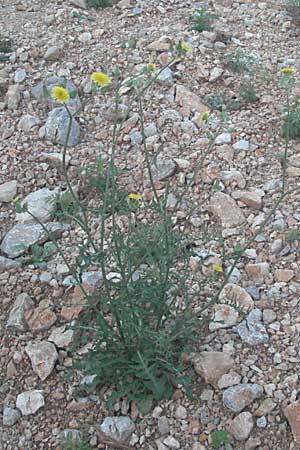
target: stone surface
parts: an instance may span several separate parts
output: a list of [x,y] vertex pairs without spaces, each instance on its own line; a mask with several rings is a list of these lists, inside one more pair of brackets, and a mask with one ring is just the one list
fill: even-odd
[[36,117],[29,114],[25,114],[27,115],[22,116],[18,124],[18,128],[23,131],[26,132],[28,132],[33,128],[40,124],[40,120]]
[[218,381],[221,377],[223,375],[228,372],[233,368],[235,364],[233,359],[228,354],[221,352],[212,352],[204,351],[194,356],[192,361],[197,374],[204,378],[205,382],[216,386]]
[[22,262],[14,260],[1,256],[0,257],[0,271],[4,271],[18,267],[22,264],[20,263]]
[[119,442],[125,442],[129,440],[131,436],[135,429],[135,425],[129,417],[125,416],[121,416],[117,417],[106,417],[100,426],[101,431],[110,437],[114,439]]
[[213,214],[221,223],[224,228],[232,228],[241,225],[246,220],[242,211],[237,205],[233,199],[227,194],[216,192],[212,197],[210,203],[210,208]]
[[34,307],[34,303],[30,296],[26,293],[20,293],[17,297],[10,312],[6,325],[6,328],[10,328],[16,331],[22,332],[27,328],[25,320],[25,313],[30,310]]
[[233,149],[238,152],[244,151],[248,151],[250,149],[250,145],[249,141],[245,140],[246,139],[242,139],[233,144]]
[[55,345],[49,342],[41,341],[34,341],[27,344],[25,348],[26,353],[30,359],[32,366],[33,370],[39,377],[43,381],[51,374],[54,368],[56,362],[58,358],[58,354],[56,350]]
[[51,334],[48,339],[49,341],[53,342],[56,346],[57,348],[68,349],[72,343],[73,342],[74,334],[74,330],[70,329],[68,329],[64,326],[61,327],[57,328],[56,328],[52,330]]
[[227,408],[237,413],[241,412],[245,408],[251,404],[254,400],[262,396],[264,391],[261,385],[255,384],[241,384],[239,385],[230,387],[224,391],[223,396],[223,402]]
[[220,294],[219,299],[220,303],[228,303],[241,310],[244,312],[248,312],[252,310],[254,306],[254,302],[248,292],[243,288],[233,283],[227,283],[224,287]]
[[160,416],[158,419],[158,429],[160,433],[162,436],[168,434],[170,431],[170,426],[169,419],[165,416]]
[[[66,320],[70,321],[77,318],[84,310],[88,302],[79,285],[77,285],[69,298],[65,299],[64,304],[61,310],[61,317]],[[88,295],[92,295],[95,291],[93,286],[83,283],[83,286]]]
[[44,223],[50,220],[56,208],[56,192],[52,191],[47,188],[43,188],[29,194],[22,200],[21,205],[22,206],[26,205],[28,212],[18,213],[16,215],[16,221],[23,223],[33,223],[34,221],[33,217],[29,213],[29,212],[39,220],[39,221]]
[[275,409],[277,405],[271,398],[266,398],[255,411],[254,414],[254,416],[260,417],[264,416],[268,414]]
[[209,324],[210,331],[215,331],[222,328],[229,328],[233,326],[238,322],[239,316],[237,309],[229,305],[225,304],[215,304],[214,307],[214,312],[212,320]]
[[6,97],[7,101],[7,105],[8,109],[12,110],[16,110],[18,107],[21,100],[21,97],[19,84],[17,84],[9,86]]
[[182,112],[184,116],[190,116],[190,113],[193,111],[201,114],[202,113],[209,110],[209,108],[207,105],[203,104],[199,96],[194,93],[190,91],[182,85],[178,84],[176,86],[176,101],[182,108]]
[[230,144],[231,142],[231,134],[227,132],[225,132],[217,136],[215,140],[215,144],[219,145]]
[[235,439],[239,441],[243,441],[247,440],[254,426],[254,423],[251,412],[242,412],[229,423],[228,429],[229,433],[233,435]]
[[258,309],[253,309],[247,316],[245,321],[241,322],[237,327],[237,331],[239,335],[243,342],[247,343],[249,345],[253,346],[261,344],[268,342],[269,338],[268,334],[262,322],[262,312]]
[[[70,122],[70,118],[65,108],[62,107],[53,109],[49,114],[45,126],[45,138],[50,141],[54,143],[59,144],[64,146],[66,142],[68,129]],[[80,127],[77,121],[73,118],[72,120],[71,129],[67,145],[71,147],[77,145],[80,141]]]
[[296,401],[285,407],[283,411],[284,415],[287,419],[291,428],[293,436],[294,439],[297,444],[300,444],[300,401]]
[[45,403],[42,390],[31,390],[29,391],[23,392],[17,396],[16,405],[17,407],[21,412],[23,416],[31,415],[36,413],[39,409],[45,405]]
[[258,189],[254,191],[235,191],[232,193],[232,197],[236,200],[240,201],[246,205],[250,208],[254,209],[258,209],[258,210],[262,208],[262,197],[264,196],[264,192]]
[[44,59],[51,62],[56,61],[60,59],[62,53],[62,49],[58,47],[54,46],[50,47],[49,46],[44,55]]
[[257,283],[262,283],[265,278],[269,275],[270,271],[270,267],[269,263],[263,262],[261,263],[252,264],[247,264],[245,267],[249,279],[254,281]]
[[[88,285],[96,287],[100,287],[102,285],[103,281],[103,276],[101,271],[90,271],[88,272],[83,272],[82,275],[82,282]],[[72,276],[67,276],[63,281],[63,285],[65,286],[69,286],[77,284],[76,283],[76,279]]]
[[29,311],[25,314],[25,318],[28,325],[31,331],[35,332],[44,331],[48,330],[56,321],[57,317],[55,313],[52,308],[50,300],[46,299],[41,301],[37,307]]
[[14,81],[16,84],[19,83],[23,82],[26,78],[27,74],[25,69],[22,69],[20,68],[16,70],[14,76]]
[[169,449],[173,449],[175,450],[180,449],[180,444],[173,436],[169,436],[163,440],[163,444]]
[[[49,239],[48,235],[41,225],[37,224],[18,224],[13,226],[5,236],[1,244],[1,251],[6,254],[10,258],[15,258],[19,256],[24,254],[31,246],[37,243],[41,244]],[[45,224],[46,229],[57,237],[70,228],[70,225],[53,222],[55,223],[51,223]]]
[[8,203],[6,202],[11,202],[16,195],[17,191],[17,182],[16,180],[12,180],[12,181],[7,182],[0,185],[0,202],[3,202]]
[[219,389],[225,389],[232,386],[239,384],[241,381],[241,376],[237,373],[233,371],[223,375],[222,376],[218,381],[217,386],[218,384]]
[[174,161],[172,160],[164,160],[161,159],[157,160],[155,165],[152,166],[152,172],[153,180],[156,181],[163,181],[174,175],[176,171],[177,167]]
[[274,273],[275,280],[278,282],[287,282],[291,281],[294,276],[294,271],[289,269],[276,269]]
[[3,408],[3,425],[6,426],[12,426],[18,421],[21,416],[20,412],[16,409],[8,407],[9,406],[4,405]]

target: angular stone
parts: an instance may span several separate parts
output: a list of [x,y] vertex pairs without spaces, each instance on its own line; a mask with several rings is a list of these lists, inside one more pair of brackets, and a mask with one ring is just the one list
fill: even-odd
[[[61,145],[65,145],[67,137],[68,128],[70,123],[70,118],[68,113],[64,107],[56,108],[49,113],[48,118],[45,125],[45,138],[50,141]],[[69,146],[73,146],[77,145],[80,141],[80,127],[77,121],[73,117],[72,121],[70,133],[67,145]]]
[[295,167],[300,168],[300,153],[298,153],[289,157],[289,164],[290,164]]
[[297,444],[300,444],[300,401],[296,401],[285,407],[283,411],[284,415],[287,419],[291,428],[293,436],[294,439]]
[[158,429],[160,433],[162,436],[168,434],[170,431],[170,426],[169,419],[165,416],[160,416],[158,419]]
[[253,209],[258,209],[258,210],[262,208],[262,198],[264,194],[265,193],[261,190],[258,190],[254,191],[235,191],[232,193],[232,197],[236,200],[240,201],[249,207]]
[[21,416],[20,412],[16,409],[11,408],[5,405],[3,407],[3,425],[6,426],[13,426],[18,420]]
[[0,257],[0,271],[4,271],[9,270],[13,268],[18,267],[21,265],[21,262],[14,260],[1,256]]
[[245,269],[250,280],[252,280],[256,282],[257,283],[262,283],[265,278],[269,276],[270,272],[270,267],[269,263],[263,262],[262,263],[250,264],[245,265]]
[[226,407],[235,412],[238,413],[248,406],[256,399],[262,396],[264,391],[261,385],[255,384],[242,384],[230,387],[224,391],[223,396],[223,402]]
[[210,208],[213,214],[221,223],[224,228],[233,228],[244,223],[245,219],[244,215],[242,211],[236,204],[234,200],[228,195],[220,192],[216,192],[212,197],[210,203]]
[[240,140],[234,144],[233,145],[233,149],[238,152],[243,151],[248,151],[250,149],[250,145],[249,141],[245,140],[246,139],[242,139]]
[[[81,278],[83,283],[94,287],[99,287],[102,285],[103,281],[103,276],[101,271],[88,271],[82,273],[82,278]],[[76,279],[72,276],[67,276],[63,281],[63,286],[68,286],[75,285],[77,284]]]
[[135,429],[135,425],[130,418],[126,416],[121,416],[117,417],[106,417],[100,426],[100,430],[108,436],[115,440],[119,442],[125,442],[129,440],[131,436]]
[[34,309],[29,311],[25,314],[25,318],[27,323],[32,332],[44,331],[48,330],[55,323],[57,319],[56,315],[52,309],[50,300],[46,299],[39,303],[38,307]]
[[243,189],[246,185],[246,181],[244,177],[240,171],[236,170],[231,170],[227,171],[221,171],[221,179],[223,183],[227,186],[232,184],[236,185],[241,189]]
[[291,281],[294,276],[294,272],[293,270],[285,269],[277,269],[274,274],[275,280],[278,282],[287,282]]
[[56,61],[59,59],[60,59],[62,53],[62,49],[58,47],[54,46],[52,46],[47,49],[44,55],[44,59],[51,62]]
[[212,320],[209,324],[210,331],[214,331],[225,328],[229,328],[235,325],[238,321],[239,315],[238,311],[234,307],[224,304],[216,304],[214,307],[214,312]]
[[43,398],[42,390],[30,390],[32,391],[27,391],[22,393],[17,396],[16,405],[17,407],[21,412],[23,416],[31,415],[36,413],[39,409],[45,405],[44,396]]
[[161,160],[161,159],[156,161],[156,164],[152,166],[152,172],[153,180],[156,181],[163,181],[172,176],[175,174],[177,167],[174,161],[172,160]]
[[17,182],[16,180],[12,180],[12,181],[7,182],[0,185],[0,202],[7,202],[5,203],[11,202],[16,195],[17,189]]
[[195,370],[197,374],[204,378],[205,382],[212,385],[217,386],[217,383],[221,376],[230,371],[235,365],[234,360],[229,356],[231,355],[221,352],[209,352],[205,351],[195,355],[192,360]]
[[56,328],[52,330],[51,334],[48,339],[49,341],[53,342],[56,346],[57,348],[68,349],[72,343],[73,342],[74,334],[74,330],[70,329],[66,329],[66,328],[67,327],[63,326],[62,327]]
[[[53,152],[51,153],[41,153],[41,157],[48,162],[51,167],[56,167],[54,168],[62,167],[63,159],[63,155],[60,153]],[[71,156],[67,155],[66,154],[65,161],[66,166],[68,166],[71,160]]]
[[43,381],[49,376],[54,368],[56,362],[58,358],[58,354],[56,350],[55,345],[49,342],[43,341],[35,341],[28,343],[25,349],[26,354],[30,357],[33,370],[39,377]]
[[218,80],[222,75],[224,71],[221,67],[216,67],[212,69],[210,73],[209,82],[214,82]]
[[166,67],[165,69],[161,71],[159,75],[157,76],[157,80],[160,84],[172,86],[174,82],[173,72],[170,68]]
[[[29,194],[22,200],[21,205],[22,206],[26,205],[29,212],[36,217],[39,221],[44,223],[50,220],[56,208],[56,195],[54,191],[51,191],[47,188],[43,188]],[[33,223],[34,221],[33,217],[27,212],[22,213],[16,213],[16,220],[21,223]]]
[[[33,245],[37,243],[41,244],[49,239],[48,233],[44,230],[42,226],[38,224],[18,224],[13,226],[5,236],[1,244],[1,251],[6,254],[10,258],[15,258],[23,254]],[[70,225],[53,222],[44,225],[49,233],[53,233],[57,237],[65,231],[70,229]]]
[[23,131],[26,132],[28,132],[33,128],[39,124],[40,124],[40,120],[36,117],[33,116],[29,114],[25,114],[27,115],[23,115],[18,124],[18,128]]
[[254,414],[255,416],[260,417],[264,416],[268,414],[275,409],[277,405],[271,398],[266,398],[255,411]]
[[173,436],[169,436],[163,440],[163,444],[167,446],[168,450],[169,449],[177,450],[180,449],[180,444]]
[[9,86],[6,96],[7,101],[7,105],[8,109],[12,110],[16,110],[17,109],[20,102],[21,101],[20,88],[19,84],[15,84],[17,85],[13,85]]
[[9,317],[6,324],[6,328],[12,328],[13,330],[22,332],[22,331],[26,330],[25,313],[30,310],[34,307],[34,303],[30,296],[26,293],[22,293],[17,296],[9,315]]
[[239,335],[243,342],[245,342],[249,345],[253,346],[262,344],[268,342],[269,338],[268,334],[262,322],[262,312],[257,309],[253,309],[247,316],[245,321],[241,322],[237,327],[237,331]]
[[208,106],[202,103],[200,97],[194,93],[185,88],[183,85],[177,84],[176,87],[176,101],[182,108],[182,112],[184,116],[190,116],[191,112],[194,111],[200,113],[200,114],[204,112],[209,110]]
[[217,136],[215,140],[215,144],[219,145],[230,144],[231,142],[231,134],[227,132],[225,132]]
[[147,46],[148,50],[160,52],[164,52],[169,50],[170,46],[170,42],[166,42],[161,39],[154,41]]
[[235,439],[239,441],[243,441],[247,440],[254,426],[254,423],[251,412],[242,412],[229,423],[228,429],[229,433],[233,435]]
[[241,376],[237,373],[233,371],[226,374],[222,375],[223,376],[219,379],[217,384],[218,384],[219,389],[225,389],[232,386],[239,384],[241,380]]
[[19,83],[23,82],[26,78],[27,74],[25,69],[22,69],[20,68],[15,71],[14,80],[15,83]]
[[252,310],[254,306],[254,303],[251,297],[246,290],[239,286],[233,283],[227,283],[222,290],[219,297],[219,301],[222,303],[227,303],[231,304],[237,308],[242,309],[243,312],[248,312]]
[[[74,290],[70,298],[66,299],[65,304],[61,310],[61,317],[66,320],[70,321],[77,318],[85,309],[88,302],[79,285],[77,285]],[[95,291],[94,287],[84,283],[82,285],[87,293],[88,295],[92,295]]]

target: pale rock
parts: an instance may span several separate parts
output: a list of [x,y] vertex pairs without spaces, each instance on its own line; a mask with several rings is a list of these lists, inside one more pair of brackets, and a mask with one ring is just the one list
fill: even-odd
[[225,144],[223,145],[221,145],[217,146],[216,151],[217,156],[222,160],[229,162],[230,162],[233,160],[234,156],[234,152],[231,146],[232,145]]
[[147,46],[148,50],[160,52],[164,52],[169,50],[170,46],[170,42],[169,42],[163,39],[165,38],[161,38],[158,40],[154,41]]
[[158,429],[160,433],[162,436],[168,434],[170,431],[170,426],[169,419],[165,416],[160,416],[158,419]]
[[241,339],[249,345],[254,346],[266,343],[270,340],[267,332],[262,322],[261,323],[262,317],[262,312],[258,309],[253,309],[248,315],[244,321],[240,323],[237,327],[237,331]]
[[263,321],[265,324],[269,324],[275,321],[277,317],[277,316],[276,312],[271,309],[264,309],[263,312]]
[[176,87],[176,102],[182,107],[183,111],[183,115],[189,117],[192,111],[194,111],[201,114],[202,113],[209,110],[209,108],[201,102],[199,96],[185,88],[183,85],[177,84]]
[[152,171],[152,176],[154,181],[163,181],[169,178],[174,175],[177,169],[177,167],[174,161],[173,160],[159,159],[158,159],[151,169]]
[[74,330],[70,329],[68,329],[64,326],[58,328],[56,328],[52,330],[51,334],[48,339],[49,341],[54,343],[55,344],[57,348],[62,349],[69,349],[69,348],[73,341],[74,337]]
[[289,163],[290,164],[295,167],[300,168],[300,153],[296,153],[298,154],[295,154],[291,156],[290,156],[288,161]]
[[265,416],[263,416],[261,417],[256,420],[256,424],[258,428],[265,428],[267,425],[267,420]]
[[159,83],[163,85],[170,86],[172,86],[174,83],[174,78],[173,71],[168,67],[167,67],[161,71],[157,77],[158,84]]
[[[64,301],[64,305],[61,310],[61,317],[66,320],[70,321],[77,318],[83,312],[86,307],[88,300],[82,291],[80,285],[76,285],[73,292],[69,298]],[[92,295],[95,291],[95,288],[85,283],[82,283],[82,286],[88,295]]]
[[21,265],[21,262],[19,261],[14,260],[1,256],[0,257],[0,271],[4,271],[12,269]]
[[[55,152],[51,153],[43,153],[45,152],[41,153],[41,158],[47,161],[51,167],[62,167],[63,161],[63,155],[60,153]],[[65,161],[66,166],[68,166],[69,165],[71,160],[71,156],[67,155],[66,154]]]
[[221,67],[216,67],[212,69],[210,73],[209,82],[214,82],[218,80],[222,75],[224,71]]
[[223,376],[219,379],[217,384],[219,389],[225,389],[232,386],[239,384],[241,381],[241,376],[237,373],[233,371],[226,374],[222,375]]
[[181,405],[180,405],[176,408],[175,415],[177,419],[183,419],[187,418],[187,411],[185,407]]
[[294,274],[293,270],[285,269],[276,269],[274,273],[275,281],[278,282],[283,282],[287,283],[287,282],[291,281],[294,276]]
[[245,266],[245,269],[250,280],[252,280],[256,282],[257,283],[261,283],[269,276],[270,272],[270,267],[269,263],[263,262],[262,263],[258,263],[254,264],[250,263]]
[[230,387],[224,391],[223,396],[223,402],[227,408],[237,413],[241,412],[245,408],[251,404],[255,400],[263,395],[263,389],[261,385],[255,384],[241,384],[234,386]]
[[223,133],[217,136],[215,140],[215,144],[219,145],[230,144],[231,142],[231,134],[227,132],[223,132]]
[[264,191],[260,190],[255,190],[257,191],[235,191],[232,193],[232,197],[236,200],[240,201],[249,207],[253,209],[261,209],[262,207],[262,198],[264,195]]
[[240,140],[234,144],[233,145],[233,149],[238,152],[243,151],[248,151],[250,149],[250,145],[249,141],[245,140],[246,139],[242,139]]
[[258,448],[261,448],[261,441],[259,437],[250,437],[245,444],[245,450],[254,450]]
[[266,398],[255,411],[254,414],[254,416],[261,417],[266,415],[273,411],[276,408],[277,404],[270,398]]
[[297,444],[300,444],[300,401],[296,401],[285,407],[283,411],[284,415],[287,419],[291,428],[294,439]]
[[205,351],[199,353],[194,356],[192,360],[196,373],[202,377],[203,377],[206,383],[216,386],[218,381],[224,374],[229,372],[234,366],[234,361],[229,354],[224,353],[220,352],[211,352]]
[[[71,113],[74,114],[80,110],[82,106],[78,93],[78,90],[75,84],[71,81],[61,76],[53,75],[40,82],[32,87],[31,93],[34,98],[40,102],[46,103],[50,110],[51,108],[62,106],[55,99],[51,94],[54,87],[58,85],[64,86],[66,90],[70,93],[77,93],[77,95],[70,97],[66,104]],[[45,96],[45,91],[46,91],[51,95]]]
[[243,213],[241,209],[237,205],[233,199],[229,195],[220,192],[216,192],[211,198],[210,204],[210,208],[213,214],[221,223],[224,228],[233,228],[240,225],[245,222],[245,218]]
[[141,132],[137,131],[135,131],[130,134],[130,138],[132,145],[138,145],[142,144],[143,140],[143,136]]
[[6,96],[7,104],[8,109],[12,110],[16,110],[17,109],[21,99],[20,90],[19,84],[17,84],[9,86]]
[[50,220],[56,208],[56,193],[53,191],[51,191],[47,188],[43,188],[27,195],[21,202],[21,206],[27,205],[27,209],[29,212],[19,213],[16,214],[16,221],[23,223],[33,223],[34,221],[33,217],[29,213],[35,216],[39,221],[44,223]]
[[41,390],[30,390],[32,391],[27,391],[22,393],[17,396],[16,405],[17,407],[21,412],[23,416],[31,415],[36,413],[39,409],[45,405],[45,403],[43,395]]
[[0,202],[3,202],[7,203],[11,202],[16,195],[17,191],[17,181],[15,180],[11,180],[13,181],[9,181],[0,185]]
[[29,342],[25,348],[26,353],[30,359],[32,366],[33,370],[39,377],[43,381],[51,374],[54,368],[56,362],[58,358],[58,354],[56,350],[55,345],[49,342],[41,341],[32,341],[34,342]]
[[221,179],[223,183],[227,186],[232,185],[230,184],[236,185],[241,189],[243,189],[246,185],[246,181],[244,177],[240,171],[236,170],[230,170],[228,171],[221,171]]
[[6,325],[6,328],[12,328],[13,330],[21,332],[26,330],[25,313],[30,310],[34,307],[34,303],[30,296],[26,293],[22,293],[17,296],[9,315]]
[[60,59],[62,53],[62,49],[58,47],[54,46],[50,47],[49,46],[44,55],[44,59],[48,61],[52,62],[56,61]]
[[214,306],[214,312],[212,320],[209,324],[209,330],[213,332],[219,329],[228,328],[235,326],[238,321],[239,314],[237,310],[231,306],[224,304],[218,304]]
[[23,82],[26,78],[27,74],[26,75],[26,70],[20,68],[15,71],[14,80],[15,84]]
[[[62,107],[53,109],[49,114],[45,126],[45,136],[46,140],[62,145],[66,145],[67,133],[70,121],[70,118],[68,113],[64,107]],[[77,145],[80,141],[80,127],[77,121],[73,118],[72,120],[71,129],[67,145],[71,147]]]
[[234,305],[235,307],[243,310],[243,312],[248,312],[252,310],[254,306],[254,302],[248,292],[243,288],[233,283],[227,283],[222,290],[219,296],[219,301],[222,303],[228,303]]
[[91,41],[92,37],[92,34],[89,32],[83,32],[79,37],[79,41],[83,43],[87,43],[87,42]]
[[16,409],[11,408],[5,405],[3,407],[3,425],[6,426],[12,426],[18,421],[21,416],[20,412]]
[[[102,285],[103,281],[103,276],[101,271],[88,271],[82,273],[81,278],[83,283],[94,287],[99,287]],[[63,286],[67,286],[68,287],[74,285],[78,284],[77,283],[76,279],[72,276],[71,275],[66,277],[63,281]]]
[[167,446],[167,448],[176,450],[180,449],[180,444],[173,436],[169,436],[163,440],[163,444]]
[[234,437],[235,439],[239,441],[243,441],[247,440],[254,426],[254,423],[251,412],[242,412],[237,416],[229,423],[228,430]]
[[135,429],[135,425],[129,417],[125,416],[121,416],[117,417],[106,417],[100,426],[100,430],[105,434],[115,440],[119,442],[125,442],[129,440],[131,436]]
[[23,131],[25,132],[29,132],[31,129],[40,124],[40,120],[37,118],[29,114],[25,114],[27,115],[22,116],[18,124],[18,128]]

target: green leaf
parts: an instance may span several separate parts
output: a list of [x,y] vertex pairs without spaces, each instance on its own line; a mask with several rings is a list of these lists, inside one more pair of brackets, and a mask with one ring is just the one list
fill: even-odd
[[45,85],[43,85],[43,97],[48,98],[50,96],[50,92],[49,91]]
[[143,416],[147,415],[150,411],[152,407],[153,401],[153,397],[150,395],[149,395],[137,401],[138,407],[141,414]]
[[74,90],[70,92],[69,91],[69,95],[71,99],[72,99],[76,98],[77,94],[77,92],[78,91]]
[[216,431],[211,434],[212,440],[212,447],[217,450],[219,449],[222,444],[230,443],[229,442],[229,440],[227,431],[223,430],[219,430],[221,431]]

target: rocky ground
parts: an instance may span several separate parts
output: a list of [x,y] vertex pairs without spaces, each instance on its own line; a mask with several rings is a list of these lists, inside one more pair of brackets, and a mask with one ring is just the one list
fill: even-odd
[[[290,142],[288,152],[287,185],[295,191],[282,201],[264,228],[259,230],[279,196],[282,184],[280,157],[285,147],[281,132],[285,95],[279,84],[281,67],[300,69],[298,24],[287,14],[284,0],[271,0],[267,2],[219,0],[210,2],[209,11],[216,16],[212,30],[201,33],[190,29],[189,18],[202,3],[176,0],[121,1],[113,7],[102,10],[85,9],[83,0],[14,1],[2,0],[0,6],[1,43],[7,37],[7,47],[0,60],[0,235],[1,243],[0,266],[0,369],[0,390],[1,408],[0,448],[6,450],[59,448],[57,436],[64,430],[87,431],[92,448],[122,448],[200,450],[212,448],[211,435],[215,430],[227,430],[231,438],[226,449],[300,449],[299,354],[300,311],[299,294],[300,287],[299,252],[297,237],[300,218],[299,208],[300,147],[298,139]],[[100,151],[105,150],[112,128],[109,97],[91,96],[90,74],[97,69],[109,73],[118,65],[124,79],[151,60],[159,67],[168,61],[169,39],[181,39],[192,48],[186,57],[161,74],[156,85],[145,100],[146,136],[150,151],[162,153],[157,177],[159,190],[163,191],[165,177],[175,185],[184,184],[207,149],[205,126],[199,123],[199,113],[208,109],[206,96],[213,95],[215,103],[223,92],[222,102],[231,105],[227,120],[217,136],[190,194],[198,207],[188,219],[180,208],[176,213],[178,220],[187,219],[191,239],[197,241],[203,226],[208,225],[222,234],[227,249],[254,238],[220,296],[220,302],[211,312],[211,321],[199,339],[199,352],[193,358],[195,373],[192,387],[194,398],[189,400],[179,388],[171,401],[160,402],[145,418],[125,400],[115,406],[114,419],[106,409],[102,391],[76,395],[80,379],[68,383],[64,375],[73,362],[69,351],[73,336],[65,327],[74,311],[63,304],[80,301],[80,292],[70,284],[68,268],[56,253],[45,265],[27,264],[33,244],[46,242],[46,232],[25,213],[15,213],[15,198],[25,199],[31,211],[56,234],[63,246],[76,254],[76,226],[53,219],[54,198],[66,188],[60,165],[65,132],[64,111],[43,95],[42,81],[50,89],[62,78],[68,81],[67,87],[80,93],[69,105],[74,112],[82,103],[83,109],[73,127],[67,161],[71,179],[75,183],[78,170],[94,161]],[[137,124],[136,112],[132,111],[125,124],[120,149],[120,162],[126,160],[131,173],[123,182],[128,191],[137,186],[148,196],[143,181],[140,131]],[[204,259],[201,247],[190,261],[190,283],[196,285],[212,264],[221,265],[220,248],[213,242]],[[238,48],[243,52],[251,69],[234,70],[228,59]],[[241,85],[255,84],[258,100],[252,103],[239,94]],[[85,275],[85,284],[97,287],[102,280],[98,271]],[[211,286],[199,293],[199,306],[213,294]],[[100,431],[119,441],[115,446]],[[230,270],[231,260],[224,262],[223,271]],[[125,91],[121,102],[125,106],[129,99]],[[109,427],[114,420],[117,431],[113,433]],[[217,181],[220,190],[216,192],[211,188]],[[240,314],[235,305],[242,306],[245,314]]]

